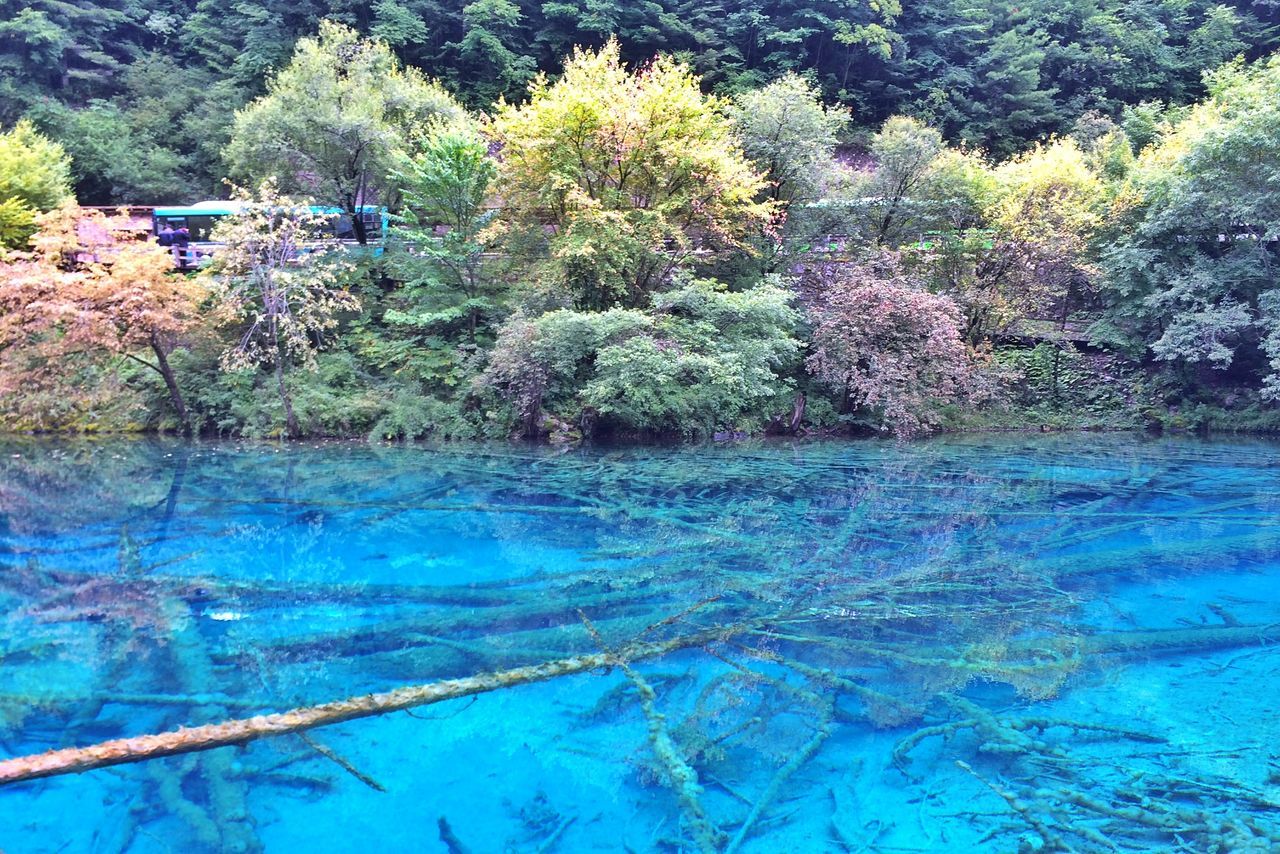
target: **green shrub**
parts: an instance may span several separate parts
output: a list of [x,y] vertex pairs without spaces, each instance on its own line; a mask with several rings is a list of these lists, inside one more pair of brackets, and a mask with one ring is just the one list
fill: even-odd
[[545,432],[544,415],[590,430],[597,418],[605,430],[690,436],[705,435],[721,428],[757,428],[793,387],[788,377],[800,344],[793,336],[799,321],[788,292],[770,283],[739,293],[729,293],[713,282],[700,281],[655,296],[648,311],[617,309],[597,313],[557,310],[534,319],[516,318],[503,327],[489,365],[478,383],[512,402],[527,434]]

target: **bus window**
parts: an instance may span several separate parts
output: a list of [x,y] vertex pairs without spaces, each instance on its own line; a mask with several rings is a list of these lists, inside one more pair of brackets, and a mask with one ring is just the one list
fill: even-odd
[[190,215],[188,216],[156,216],[154,228],[157,235],[166,225],[175,230],[185,227],[189,230],[191,242],[208,242],[213,228],[222,217],[209,215]]
[[380,212],[374,211],[366,211],[361,213],[361,218],[368,236],[369,240],[378,240],[382,239],[381,216]]
[[187,218],[192,242],[208,242],[213,228],[222,217],[205,215],[194,215]]
[[351,217],[345,214],[341,214],[335,218],[334,224],[335,236],[340,240],[355,240],[356,236],[353,223]]

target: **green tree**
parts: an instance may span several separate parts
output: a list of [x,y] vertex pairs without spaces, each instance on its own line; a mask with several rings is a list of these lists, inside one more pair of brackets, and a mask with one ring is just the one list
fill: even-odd
[[796,74],[787,74],[765,87],[738,94],[729,111],[745,153],[769,179],[762,197],[775,203],[784,218],[780,234],[771,229],[752,240],[757,252],[734,260],[743,270],[719,273],[728,281],[758,281],[760,276],[785,268],[832,230],[828,210],[819,202],[848,180],[848,169],[836,160],[838,137],[852,120],[848,108],[823,106],[819,89]]
[[61,205],[70,195],[70,163],[63,147],[38,132],[31,122],[23,120],[6,132],[0,134],[0,199],[17,198],[36,211],[49,211]]
[[409,135],[435,117],[459,115],[460,107],[444,90],[414,69],[403,69],[385,43],[361,39],[355,30],[329,21],[321,23],[319,36],[300,40],[289,64],[270,81],[267,94],[238,113],[226,156],[234,175],[252,180],[275,178],[285,192],[302,192],[339,207],[351,215],[358,241],[365,243],[368,237],[357,210],[363,205],[391,202],[389,174],[397,153],[406,149]]
[[30,122],[22,120],[8,131],[0,134],[0,246],[8,248],[23,248],[36,229],[36,213],[55,209],[70,198],[70,163],[63,148],[38,132]]
[[511,0],[475,0],[462,7],[463,34],[461,39],[445,46],[446,55],[452,57],[452,76],[460,86],[465,88],[469,103],[485,108],[501,96],[518,93],[537,72],[537,58],[526,53],[528,40],[524,17],[519,6]]
[[223,244],[209,273],[220,286],[226,310],[241,323],[236,345],[224,352],[221,363],[226,370],[250,370],[266,366],[272,369],[288,437],[301,435],[286,375],[293,366],[313,367],[317,350],[337,324],[339,313],[359,309],[359,302],[345,287],[349,271],[340,247],[322,237],[332,231],[331,217],[314,213],[307,206],[280,195],[273,182],[263,182],[256,196],[239,192],[240,214],[223,219],[214,229],[213,239]]
[[998,167],[994,174],[997,184],[996,196],[987,214],[1004,251],[1015,255],[1020,274],[1016,279],[1017,293],[1009,295],[1019,314],[1042,318],[1055,311],[1064,325],[1074,301],[1092,292],[1093,274],[1089,249],[1103,221],[1104,208],[1108,200],[1105,186],[1086,155],[1069,137],[1037,148]]
[[687,66],[662,55],[639,73],[629,73],[622,63],[617,42],[611,42],[598,52],[578,51],[567,61],[563,75],[553,84],[541,76],[530,87],[528,102],[522,105],[500,104],[491,127],[502,152],[498,189],[510,225],[532,243],[547,243],[538,274],[555,299],[563,294],[581,309],[645,305],[652,293],[698,253],[703,259],[746,247],[745,238],[769,224],[775,210],[770,202],[757,200],[765,181],[750,165],[734,135],[725,101],[704,95]]
[[18,249],[26,246],[30,238],[36,231],[36,212],[16,197],[11,197],[0,202],[0,247],[11,249]]
[[1274,368],[1258,362],[1258,348],[1274,359],[1277,247],[1280,243],[1280,210],[1275,203],[1275,187],[1280,185],[1280,95],[1280,57],[1251,66],[1228,64],[1209,77],[1210,96],[1143,153],[1120,197],[1101,257],[1112,304],[1108,326],[1127,334],[1129,340],[1164,361],[1223,369],[1234,366],[1274,388]]
[[820,198],[825,188],[825,181],[836,168],[835,151],[839,136],[852,119],[848,108],[823,106],[819,90],[804,79],[794,74],[787,74],[763,88],[741,93],[730,108],[730,115],[745,153],[769,179],[768,196],[788,206],[795,202],[809,202]]
[[107,101],[96,100],[84,108],[74,109],[57,102],[43,103],[31,111],[32,118],[53,137],[63,141],[71,160],[71,172],[76,196],[83,204],[104,205],[115,203],[172,203],[185,201],[190,189],[185,173],[187,165],[177,152],[157,144],[140,130],[135,116]]
[[1007,31],[997,36],[976,63],[974,70],[977,83],[973,108],[964,126],[958,129],[958,136],[968,143],[986,148],[995,156],[1007,156],[1020,148],[1023,141],[1036,138],[1058,129],[1067,116],[1055,106],[1056,87],[1045,81],[1041,66],[1046,57],[1042,35],[1025,36],[1014,31]]
[[461,326],[470,345],[475,346],[480,319],[496,310],[497,287],[485,268],[484,254],[489,242],[483,232],[491,219],[490,188],[497,171],[486,140],[473,120],[463,118],[430,125],[413,155],[403,156],[394,177],[404,201],[403,223],[393,232],[412,249],[399,258],[397,273],[404,278],[412,307],[386,312],[385,321],[426,333],[448,337]]
[[13,121],[28,107],[44,97],[55,94],[71,98],[93,97],[109,91],[114,78],[131,57],[131,42],[136,44],[140,34],[134,20],[137,9],[121,0],[94,2],[83,0],[0,0],[0,121]]
[[888,119],[871,140],[870,153],[874,161],[874,168],[851,187],[850,192],[866,210],[867,220],[860,230],[868,241],[878,246],[896,247],[906,240],[916,237],[921,225],[930,180],[940,156],[947,150],[941,133],[910,117],[898,116]]
[[513,403],[525,434],[534,436],[554,429],[590,432],[595,428],[683,435],[706,435],[717,429],[761,425],[792,386],[787,378],[800,345],[794,334],[799,319],[787,290],[770,283],[733,294],[712,282],[699,281],[653,296],[649,310],[615,308],[603,312],[553,311],[534,319],[515,317],[503,327],[480,385],[498,390]]

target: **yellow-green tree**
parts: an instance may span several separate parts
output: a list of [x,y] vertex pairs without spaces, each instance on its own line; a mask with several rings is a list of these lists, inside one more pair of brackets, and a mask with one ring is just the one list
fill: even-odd
[[507,213],[504,222],[513,237],[525,237],[542,255],[536,279],[549,293],[550,301],[589,310],[647,305],[649,295],[696,255],[707,260],[726,252],[746,250],[746,238],[769,226],[775,214],[772,202],[758,200],[766,181],[746,159],[729,121],[727,102],[703,94],[689,67],[665,55],[632,72],[623,66],[616,40],[596,52],[578,50],[567,61],[563,75],[552,84],[544,75],[534,79],[524,105],[499,104],[490,129],[502,152],[497,191]]
[[0,247],[23,248],[36,229],[36,214],[54,209],[70,198],[70,161],[62,146],[40,134],[30,122],[22,120],[7,132],[0,134]]
[[1091,246],[1103,222],[1109,196],[1097,155],[1083,152],[1071,138],[1049,142],[993,168],[977,153],[946,149],[931,160],[917,192],[929,212],[916,221],[932,224],[909,254],[910,266],[922,266],[933,289],[950,295],[962,311],[964,337],[974,347],[1017,317],[1052,318],[1063,324],[1069,312],[1093,292],[1096,275],[1092,265]]
[[1089,262],[1089,246],[1102,224],[1108,190],[1085,154],[1072,139],[1058,139],[1003,164],[995,172],[998,190],[987,215],[1002,241],[1018,263],[1017,290],[1013,295],[1020,313],[1042,316],[1052,310],[1063,320],[1073,300],[1091,289],[1095,274]]

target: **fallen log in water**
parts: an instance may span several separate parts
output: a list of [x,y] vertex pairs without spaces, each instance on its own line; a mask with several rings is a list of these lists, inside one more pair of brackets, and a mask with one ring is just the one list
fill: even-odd
[[[971,649],[884,642],[874,642],[814,631],[808,635],[773,631],[763,635],[777,640],[803,644],[821,643],[851,653],[900,664],[986,673],[990,671],[1024,671],[1029,673],[1063,666],[1064,662],[1080,664],[1092,656],[1111,655],[1155,655],[1270,645],[1280,640],[1280,623],[1236,625],[1209,625],[1196,627],[1144,629],[1083,635],[1068,634],[1010,641],[998,647],[999,658],[990,658],[986,649]],[[825,620],[807,624],[812,629],[822,629],[826,624]]]
[[635,644],[619,652],[582,655],[504,671],[413,686],[277,713],[115,740],[81,748],[67,748],[0,761],[0,785],[218,748],[413,708],[453,699],[613,666],[622,655],[628,662],[657,657],[685,648],[705,645],[733,634],[736,630],[716,628],[661,642]]
[[[572,616],[575,607],[609,611],[610,616],[597,622],[618,631],[612,636],[639,637],[652,622],[652,615],[663,602],[653,601],[655,597],[647,594],[635,603],[624,597],[602,596],[583,602],[551,600],[493,615],[485,611],[435,613],[371,623],[354,630],[339,633],[332,630],[257,642],[243,649],[233,645],[213,656],[219,664],[240,664],[247,653],[275,660],[330,660],[427,648],[451,646],[474,657],[488,658],[513,652],[527,657],[532,650],[563,650],[553,657],[569,657],[576,654],[569,631],[577,618]],[[745,616],[740,605],[719,605],[706,613],[721,623],[729,623]],[[466,673],[486,668],[482,665],[469,668]],[[507,667],[513,662],[507,661],[498,666]]]

